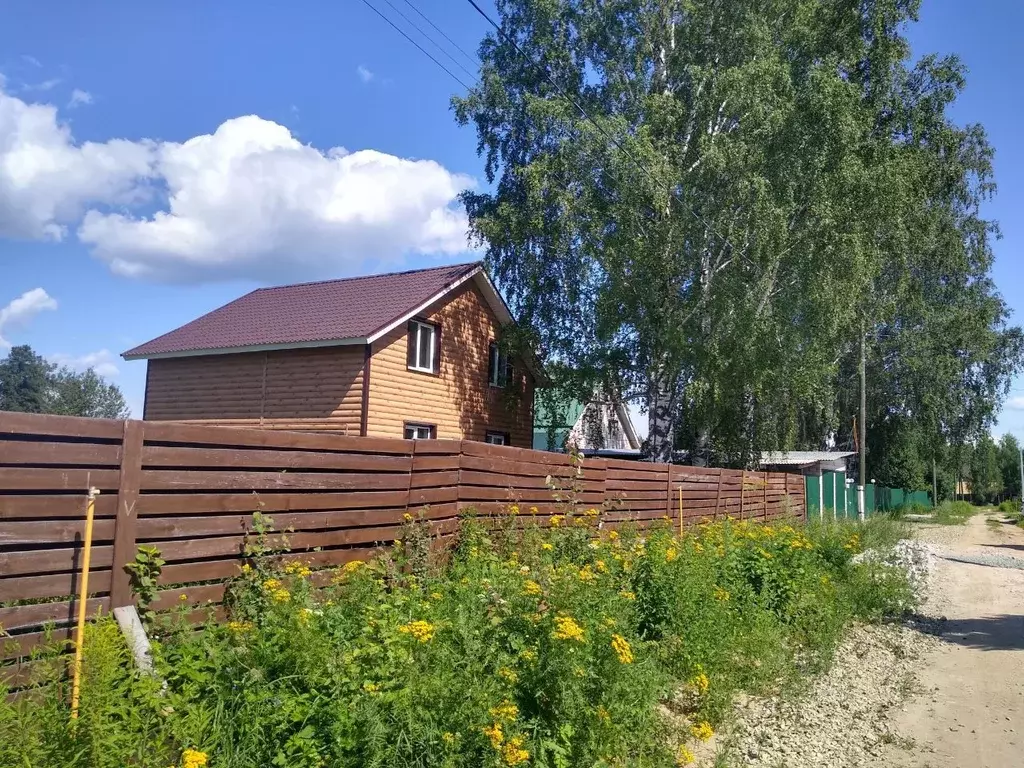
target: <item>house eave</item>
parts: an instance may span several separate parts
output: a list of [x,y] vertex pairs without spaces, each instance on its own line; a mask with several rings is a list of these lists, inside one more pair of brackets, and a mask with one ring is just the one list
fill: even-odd
[[220,355],[236,354],[285,350],[318,348],[340,346],[356,346],[368,344],[368,340],[364,337],[355,338],[283,343],[220,348],[209,348],[177,351],[148,354],[122,354],[122,358],[127,361],[181,358]]

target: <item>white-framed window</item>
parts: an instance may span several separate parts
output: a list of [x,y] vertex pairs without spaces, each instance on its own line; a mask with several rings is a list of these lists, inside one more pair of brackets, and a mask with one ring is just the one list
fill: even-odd
[[495,342],[490,342],[489,346],[488,367],[488,382],[491,387],[505,387],[511,377],[512,370],[511,361],[507,353]]
[[414,440],[434,439],[436,435],[436,425],[413,423],[406,423],[404,426],[404,438]]
[[485,442],[489,444],[505,446],[510,444],[510,442],[508,433],[493,431],[487,431],[485,435]]
[[432,324],[416,320],[409,321],[407,364],[410,370],[427,373],[437,373],[439,361],[439,339],[438,327]]

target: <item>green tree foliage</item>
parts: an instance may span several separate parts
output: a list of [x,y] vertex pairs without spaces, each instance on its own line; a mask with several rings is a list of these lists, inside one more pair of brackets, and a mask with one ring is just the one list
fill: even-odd
[[956,58],[926,57],[913,64],[903,30],[918,12],[916,0],[616,1],[598,4],[583,0],[497,0],[501,29],[481,44],[482,84],[453,103],[459,123],[475,125],[491,191],[464,194],[471,225],[523,325],[521,335],[571,374],[566,383],[584,392],[595,383],[642,401],[648,410],[650,456],[665,460],[674,446],[692,449],[694,458],[747,463],[761,450],[850,442],[860,335],[870,338],[870,428],[874,454],[897,453],[882,468],[916,487],[938,441],[963,445],[982,434],[1021,358],[1020,332],[1006,327],[1007,310],[990,281],[992,225],[979,216],[979,203],[992,192],[991,151],[980,126],[955,126],[946,113],[965,83]]
[[1016,437],[1010,434],[1005,434],[1000,440],[998,448],[999,452],[999,461],[1003,490],[1006,496],[1020,499],[1021,494],[1020,455],[1021,446]]
[[13,347],[6,358],[0,361],[0,410],[34,413],[46,413],[49,402],[50,379],[54,366],[32,351],[28,345]]
[[59,368],[36,354],[27,346],[13,347],[7,358],[0,360],[0,410],[119,419],[128,418],[129,412],[122,393],[116,385],[106,382],[91,369],[80,374],[66,367]]
[[970,477],[973,500],[977,503],[992,503],[1003,491],[1003,477],[1001,469],[999,448],[990,436],[986,434],[977,443],[971,452],[970,465]]

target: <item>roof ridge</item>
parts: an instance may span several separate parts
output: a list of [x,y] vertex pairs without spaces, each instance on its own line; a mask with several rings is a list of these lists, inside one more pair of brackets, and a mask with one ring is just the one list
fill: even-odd
[[278,290],[280,289],[348,282],[353,282],[368,279],[374,279],[419,273],[461,268],[480,267],[484,264],[480,259],[472,262],[466,262],[407,270],[394,271],[390,272],[354,276],[342,278],[336,278],[314,281],[309,281],[262,287],[249,292],[255,293]]

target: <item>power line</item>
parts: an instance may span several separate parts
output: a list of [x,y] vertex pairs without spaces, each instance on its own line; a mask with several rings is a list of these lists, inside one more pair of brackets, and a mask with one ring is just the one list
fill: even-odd
[[466,68],[463,64],[453,57],[450,53],[400,10],[389,0],[383,0],[390,8],[418,32],[453,63],[475,81],[478,76]]
[[363,3],[386,22],[452,78],[468,91],[472,88],[464,82],[443,64],[425,49],[404,31],[367,0],[362,0]]
[[452,39],[439,27],[409,0],[402,0],[411,8],[432,27],[440,34],[469,61],[475,66],[479,68],[479,60],[473,55],[468,53]]
[[[467,0],[472,7],[512,45],[522,58],[528,62],[567,100],[604,136],[646,175],[656,185],[660,184],[654,173],[643,163],[635,158],[613,135],[609,133],[574,99],[549,75],[545,67],[537,64],[522,50],[516,41],[502,31],[501,27],[473,0]],[[679,196],[678,192],[669,188],[670,201],[674,199],[710,232],[721,238],[733,250],[736,255],[742,257],[742,255],[728,237],[722,235],[704,218]]]

